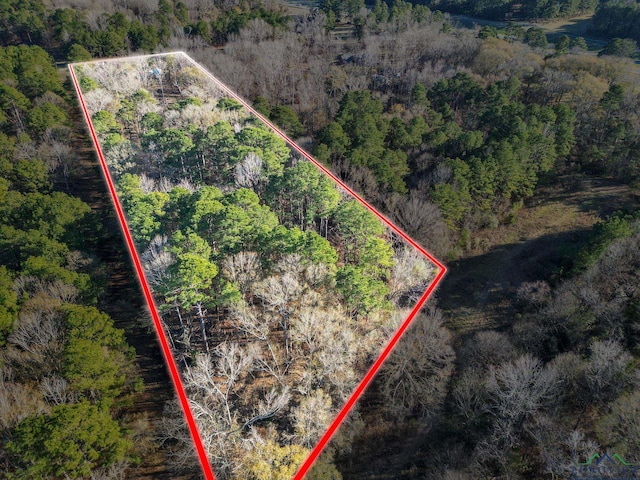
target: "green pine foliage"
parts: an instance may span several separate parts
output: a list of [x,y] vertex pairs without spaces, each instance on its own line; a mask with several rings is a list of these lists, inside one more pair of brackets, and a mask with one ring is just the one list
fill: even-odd
[[17,294],[13,288],[13,279],[5,266],[0,265],[0,346],[4,345],[6,335],[12,331],[19,311],[18,304],[18,298]]
[[340,198],[339,193],[333,182],[323,173],[309,162],[299,162],[294,166],[285,170],[282,176],[276,176],[270,183],[266,193],[267,202],[272,209],[277,212],[281,222],[289,226],[296,225],[303,229],[309,228],[318,219],[327,219],[337,208]]
[[282,9],[260,3],[257,7],[252,2],[243,1],[231,6],[202,9],[198,14],[189,10],[185,3],[161,0],[157,10],[152,14],[142,14],[132,18],[121,12],[105,13],[101,15],[98,27],[91,25],[84,11],[68,8],[51,8],[41,0],[18,1],[12,0],[3,0],[0,10],[0,27],[2,44],[16,44],[21,43],[47,45],[51,38],[61,44],[67,52],[67,59],[71,61],[81,61],[96,57],[111,57],[125,53],[130,49],[149,53],[167,46],[173,30],[180,29],[186,33],[198,35],[201,40],[211,45],[220,45],[226,42],[230,35],[237,34],[251,19],[261,19],[275,28],[283,28],[287,23],[288,17]]
[[569,275],[574,276],[582,273],[595,263],[600,260],[604,253],[611,244],[617,240],[627,238],[639,230],[638,222],[633,216],[623,214],[619,212],[604,220],[595,224],[588,240],[576,253],[572,260]]
[[574,131],[575,116],[566,105],[546,106],[525,103],[519,99],[521,88],[520,82],[514,78],[484,86],[465,73],[437,83],[427,94],[431,107],[442,115],[440,121],[427,136],[427,142],[432,144],[436,153],[443,159],[443,163],[451,172],[448,181],[433,185],[431,194],[442,210],[446,222],[452,227],[462,224],[468,213],[475,212],[496,212],[502,202],[513,203],[532,195],[540,175],[551,170],[558,159],[567,156],[575,142]]
[[405,178],[409,172],[406,154],[398,148],[414,146],[421,143],[421,131],[416,131],[413,136],[407,134],[404,123],[399,119],[390,120],[383,115],[383,107],[380,101],[372,97],[369,91],[348,92],[340,102],[340,107],[333,122],[327,126],[319,133],[318,142],[314,152],[319,160],[335,164],[344,160],[356,167],[362,167],[372,171],[382,188],[401,193],[406,192]]
[[608,55],[620,57],[634,58],[638,51],[638,45],[637,41],[627,38],[623,39],[619,38],[614,38],[597,54],[600,56]]
[[134,238],[146,242],[150,241],[160,230],[161,225],[160,221],[160,217],[164,216],[164,207],[169,199],[169,195],[163,192],[156,192],[144,193],[140,185],[140,178],[131,174],[125,174],[118,180],[118,187],[122,194],[123,207],[127,213],[127,224]]
[[640,42],[640,3],[636,0],[626,2],[622,2],[614,0],[600,2],[591,23],[589,27],[589,33],[607,38],[630,39]]
[[22,421],[15,429],[14,437],[7,445],[8,452],[16,457],[19,469],[14,473],[10,473],[8,478],[14,479],[39,478],[85,478],[91,475],[93,469],[125,460],[126,453],[131,447],[131,441],[126,439],[124,433],[118,423],[113,419],[108,411],[87,401],[83,401],[75,404],[64,404],[53,407],[50,413],[31,416]]
[[336,274],[336,288],[341,295],[343,301],[352,315],[356,315],[361,314],[365,316],[376,309],[389,309],[390,306],[386,296],[389,292],[388,287],[385,282],[365,273],[362,268],[351,265],[346,265],[338,270]]
[[[115,328],[113,320],[94,306],[100,291],[99,266],[94,253],[88,252],[100,233],[93,230],[96,223],[90,207],[81,200],[62,191],[61,185],[68,185],[68,172],[48,154],[52,141],[64,152],[67,145],[60,137],[68,134],[69,115],[65,91],[51,58],[39,46],[0,47],[0,374],[4,380],[2,398],[7,412],[18,412],[16,416],[2,414],[0,430],[5,445],[4,477],[13,479],[50,478],[88,478],[95,470],[130,461],[132,444],[118,411],[134,390],[137,377],[132,361],[133,351],[125,342],[123,332]],[[2,15],[8,15],[15,21],[24,22],[30,17],[20,18],[20,8],[32,8],[37,2],[3,2]],[[35,38],[38,22],[32,18],[33,25],[14,23],[3,35]],[[41,385],[50,381],[62,386],[58,394],[46,394]],[[16,332],[38,328],[37,334],[14,337]],[[39,154],[23,155],[25,149]],[[8,373],[15,370],[20,371],[19,376]]]

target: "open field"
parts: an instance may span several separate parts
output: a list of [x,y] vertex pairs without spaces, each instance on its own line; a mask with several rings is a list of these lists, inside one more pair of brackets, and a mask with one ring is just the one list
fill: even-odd
[[534,24],[541,28],[546,32],[550,42],[562,35],[566,35],[572,38],[580,37],[584,38],[590,51],[598,51],[608,44],[607,40],[592,36],[587,33],[588,28],[593,14],[587,14],[568,19],[560,19],[548,22]]
[[[560,19],[549,22],[539,23],[519,22],[523,27],[528,28],[532,26],[536,26],[543,29],[551,42],[560,35],[566,35],[572,38],[583,37],[591,51],[598,51],[608,44],[606,40],[588,35],[587,29],[593,14],[587,14],[581,16],[568,19]],[[450,15],[455,25],[471,28],[475,25],[480,26],[490,26],[499,29],[507,28],[508,22],[489,20],[463,15]]]
[[640,203],[640,193],[611,180],[578,175],[558,177],[539,187],[537,193],[518,213],[513,223],[481,232],[472,239],[472,252],[465,257],[449,264],[449,273],[438,292],[439,305],[446,310],[450,328],[457,333],[470,333],[479,330],[506,327],[510,324],[514,310],[512,303],[517,287],[524,282],[547,279],[561,267],[563,258],[573,247],[577,247],[586,239],[593,224],[618,210],[637,208]]

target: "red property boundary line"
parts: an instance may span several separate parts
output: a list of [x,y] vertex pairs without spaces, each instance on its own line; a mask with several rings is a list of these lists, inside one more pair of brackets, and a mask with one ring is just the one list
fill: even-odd
[[[197,62],[183,52],[169,52],[167,53],[85,62],[90,63],[169,55],[181,55],[208,77],[224,92],[239,102],[251,113],[267,125],[294,150],[312,163],[377,217],[394,232],[425,256],[438,268],[438,272],[426,290],[392,338],[356,388],[318,443],[313,449],[292,480],[302,480],[380,368],[420,310],[447,272],[447,268],[431,254],[419,245],[392,222],[370,205],[365,200],[281,131],[237,94]],[[99,160],[113,200],[129,250],[148,304],[165,359],[167,364],[194,443],[204,475],[207,480],[216,480],[200,436],[172,353],[138,255],[110,174],[84,101],[73,67],[80,64],[70,64],[69,68],[73,82],[81,104]]]
[[69,64],[69,69],[90,133],[93,143],[98,155],[103,173],[119,219],[124,236],[149,308],[161,348],[183,411],[206,480],[215,480],[214,474],[208,461],[206,451],[198,432],[196,423],[170,347],[156,306],[139,257],[129,230],[123,210],[115,189],[114,183],[109,171],[81,92],[72,64]]

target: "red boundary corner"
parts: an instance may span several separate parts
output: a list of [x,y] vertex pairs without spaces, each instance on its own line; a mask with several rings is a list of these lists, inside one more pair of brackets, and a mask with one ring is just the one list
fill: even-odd
[[[175,54],[182,55],[207,76],[225,92],[238,101],[250,112],[267,125],[293,149],[313,164],[356,199],[392,230],[430,260],[438,269],[438,273],[425,292],[354,391],[318,443],[313,449],[292,480],[302,480],[358,399],[362,394],[410,324],[447,272],[446,267],[396,226],[309,154],[297,145],[285,134],[232,90],[184,52],[169,52],[155,55],[144,55],[146,57]],[[91,138],[98,155],[103,174],[113,201],[126,242],[148,305],[160,344],[199,459],[206,480],[215,480],[215,476],[207,457],[179,372],[165,333],[148,283],[126,221],[125,215],[116,192],[114,183],[109,171],[73,68],[75,64],[69,64],[68,68],[81,105],[82,110],[90,132]],[[122,61],[129,57],[97,61]]]

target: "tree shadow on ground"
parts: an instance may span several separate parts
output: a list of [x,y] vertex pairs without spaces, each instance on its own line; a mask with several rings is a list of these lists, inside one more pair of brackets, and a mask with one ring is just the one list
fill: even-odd
[[487,253],[454,261],[448,264],[449,272],[442,282],[437,293],[439,306],[445,310],[450,318],[460,314],[469,315],[469,310],[475,310],[478,315],[500,318],[502,322],[508,322],[514,313],[513,304],[517,290],[523,283],[549,279],[558,272],[569,253],[581,245],[589,237],[590,229],[578,229],[564,232],[544,235],[530,240],[494,247]]

